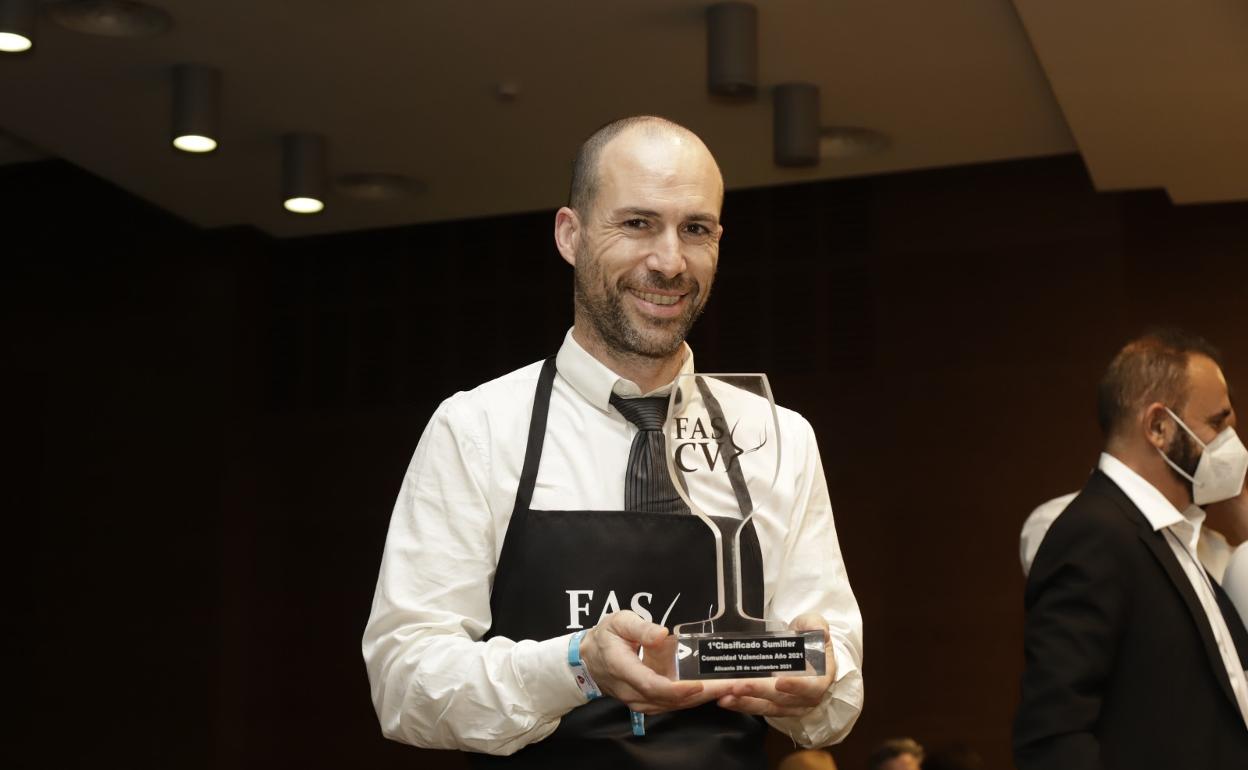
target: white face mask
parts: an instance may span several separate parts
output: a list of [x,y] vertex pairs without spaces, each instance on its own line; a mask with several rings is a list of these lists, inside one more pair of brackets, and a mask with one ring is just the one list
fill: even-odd
[[1159,455],[1178,473],[1192,482],[1193,502],[1197,505],[1214,503],[1236,497],[1242,491],[1246,473],[1248,473],[1248,451],[1234,430],[1228,427],[1221,432],[1208,444],[1203,443],[1174,412],[1167,408],[1167,412],[1203,449],[1194,475],[1189,475],[1158,448]]

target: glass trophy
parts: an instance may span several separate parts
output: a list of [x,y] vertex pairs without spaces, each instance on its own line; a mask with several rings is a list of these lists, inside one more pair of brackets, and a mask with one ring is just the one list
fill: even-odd
[[744,610],[742,584],[741,537],[753,515],[776,499],[773,492],[780,471],[781,445],[776,406],[765,374],[681,374],[673,384],[664,430],[667,464],[678,493],[714,535],[717,569],[717,599],[711,618],[675,626],[676,679],[720,679],[803,675],[822,676],[826,670],[824,630],[797,632],[781,622],[752,617]]

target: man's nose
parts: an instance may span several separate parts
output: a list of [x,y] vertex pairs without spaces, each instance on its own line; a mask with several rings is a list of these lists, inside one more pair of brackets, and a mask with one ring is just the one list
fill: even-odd
[[686,263],[682,249],[682,243],[676,228],[668,228],[660,236],[655,239],[653,251],[647,259],[647,267],[653,271],[660,273],[667,278],[673,278],[686,271]]

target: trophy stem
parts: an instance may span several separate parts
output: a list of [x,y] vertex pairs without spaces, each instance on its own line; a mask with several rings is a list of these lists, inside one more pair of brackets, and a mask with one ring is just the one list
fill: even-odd
[[721,567],[720,585],[722,585],[721,614],[713,620],[715,631],[745,631],[752,627],[750,621],[756,620],[747,615],[743,606],[741,561],[739,552],[738,537],[745,522],[733,519],[731,523],[713,518],[721,536],[716,538]]

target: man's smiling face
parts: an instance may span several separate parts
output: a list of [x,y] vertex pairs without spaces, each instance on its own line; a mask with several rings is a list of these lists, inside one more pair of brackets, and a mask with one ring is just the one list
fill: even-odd
[[723,191],[718,168],[706,147],[692,135],[638,127],[624,132],[603,148],[599,162],[597,191],[590,211],[584,215],[575,260],[575,297],[578,325],[587,324],[607,349],[618,355],[664,358],[676,352],[707,301],[715,274],[721,230],[719,220]]

